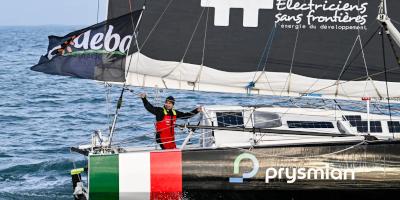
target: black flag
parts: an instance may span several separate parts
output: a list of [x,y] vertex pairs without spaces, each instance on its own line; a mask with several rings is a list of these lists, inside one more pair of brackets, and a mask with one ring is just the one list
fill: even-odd
[[104,21],[100,23],[70,33],[62,37],[54,36],[49,36],[49,44],[47,54],[41,57],[39,63],[31,68],[32,70],[50,74],[70,76],[81,78],[103,81],[121,82],[125,81],[125,58],[131,46],[134,47],[135,38],[133,33],[143,10],[139,10],[119,17]]

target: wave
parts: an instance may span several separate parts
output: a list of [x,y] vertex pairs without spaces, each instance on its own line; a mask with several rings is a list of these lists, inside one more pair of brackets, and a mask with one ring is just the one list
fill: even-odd
[[[55,160],[47,161],[37,163],[20,165],[16,165],[5,169],[0,170],[0,177],[11,174],[14,175],[38,174],[48,174],[48,172],[52,172],[54,175],[54,171],[55,172],[59,174],[64,174],[64,173],[68,174],[68,171],[73,168],[73,164],[72,160],[68,159],[59,159]],[[86,165],[84,160],[80,160],[74,163],[78,166],[82,166]]]
[[0,151],[0,158],[7,158],[14,157],[5,153],[1,153]]

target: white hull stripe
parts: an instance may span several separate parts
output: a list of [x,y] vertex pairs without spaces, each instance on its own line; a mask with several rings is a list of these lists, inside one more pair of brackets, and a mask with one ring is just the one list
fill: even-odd
[[119,199],[124,200],[141,200],[150,199],[149,193],[151,192],[150,185],[150,152],[139,152],[137,153],[127,153],[119,154]]

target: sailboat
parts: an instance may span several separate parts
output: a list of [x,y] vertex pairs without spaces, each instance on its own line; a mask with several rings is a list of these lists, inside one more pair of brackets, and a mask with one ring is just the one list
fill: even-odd
[[[394,24],[400,15],[397,11],[400,6],[400,2],[395,0],[309,0],[137,0],[110,0],[108,7],[108,20],[93,26],[59,37],[51,36],[48,52],[32,69],[50,74],[73,76],[122,85],[121,93],[112,123],[108,133],[94,132],[90,144],[73,147],[72,150],[87,156],[88,167],[71,170],[75,199],[194,199],[207,198],[204,192],[250,195],[258,192],[289,191],[314,191],[312,195],[318,195],[317,191],[336,191],[368,196],[368,191],[400,191],[400,117],[392,115],[390,104],[398,102],[400,95],[400,61],[399,56],[400,34]],[[205,105],[197,125],[179,124],[188,134],[178,149],[161,150],[156,147],[120,147],[113,143],[124,92],[131,90],[129,86],[213,92],[242,93],[257,96],[261,99],[266,95],[285,96],[289,99],[329,99],[335,103],[331,108],[278,107],[269,105],[217,106]],[[365,112],[343,110],[340,99],[364,102],[367,108]],[[370,104],[375,101],[388,103],[389,113],[378,114],[370,112]],[[86,172],[89,180],[85,184],[81,176]],[[189,142],[196,138],[198,143]]]

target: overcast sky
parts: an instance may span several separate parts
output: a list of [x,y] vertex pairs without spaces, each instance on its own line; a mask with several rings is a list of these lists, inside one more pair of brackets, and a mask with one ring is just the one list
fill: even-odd
[[99,21],[105,20],[106,10],[108,0],[1,0],[0,7],[0,26],[17,26],[26,25],[30,26],[43,25],[88,25],[96,23],[97,19],[97,10],[98,1],[100,2],[99,17]]

